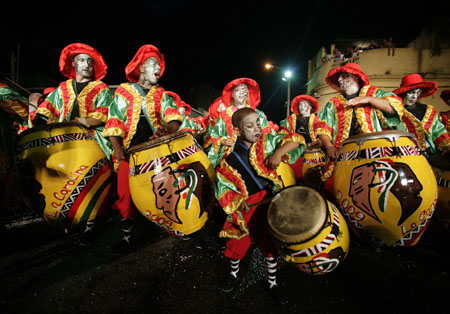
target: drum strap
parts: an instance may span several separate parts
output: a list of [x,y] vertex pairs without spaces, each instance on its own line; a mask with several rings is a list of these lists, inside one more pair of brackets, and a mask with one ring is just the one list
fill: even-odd
[[201,147],[196,143],[192,145],[169,155],[161,157],[151,161],[146,162],[142,164],[131,167],[130,168],[129,176],[134,176],[142,174],[151,171],[156,167],[163,167],[172,163],[175,163],[189,156],[201,151]]
[[22,145],[18,146],[17,151],[19,153],[23,152],[25,150],[41,146],[48,146],[61,143],[64,142],[70,141],[83,140],[92,139],[92,136],[88,133],[73,133],[69,134],[63,134],[47,138],[41,138],[30,141]]

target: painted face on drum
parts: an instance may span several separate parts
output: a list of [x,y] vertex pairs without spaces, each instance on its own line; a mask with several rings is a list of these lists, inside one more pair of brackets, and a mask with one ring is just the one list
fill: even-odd
[[158,61],[155,57],[149,57],[141,67],[140,69],[141,73],[140,81],[141,85],[145,87],[149,87],[155,85],[156,85],[159,79],[161,71],[161,69],[160,65]]
[[420,96],[422,92],[422,90],[421,88],[417,88],[409,91],[405,93],[403,97],[403,101],[404,105],[411,106],[412,106],[416,103]]
[[92,57],[90,55],[86,54],[79,54],[74,57],[72,65],[73,65],[75,71],[76,77],[76,81],[81,83],[84,82],[91,80],[93,74],[94,66],[94,61]]
[[241,108],[245,107],[249,94],[249,90],[247,85],[243,83],[241,84],[240,84],[235,87],[234,88],[232,92],[232,97],[234,104],[237,108]]
[[178,185],[176,182],[176,177],[172,173],[172,169],[168,167],[158,174],[154,175],[152,178],[153,187],[153,191],[156,197],[156,208],[163,210],[164,214],[171,220],[177,223],[182,223],[178,217],[177,212],[177,208],[178,202],[180,197],[177,189]]
[[341,92],[346,95],[352,95],[358,92],[359,90],[359,85],[358,78],[356,75],[349,73],[341,73],[338,78],[338,82]]
[[262,129],[260,120],[259,116],[256,112],[252,112],[243,117],[239,130],[240,136],[242,141],[249,146],[254,143],[258,141],[262,133]]
[[308,101],[300,101],[298,105],[298,107],[300,114],[304,117],[308,117],[310,116],[312,107],[310,102]]

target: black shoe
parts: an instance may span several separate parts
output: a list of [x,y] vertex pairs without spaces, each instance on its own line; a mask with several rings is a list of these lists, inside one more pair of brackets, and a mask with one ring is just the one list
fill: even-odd
[[111,255],[122,255],[126,253],[130,250],[131,246],[130,240],[127,240],[123,238],[111,249]]
[[94,240],[94,232],[90,230],[88,231],[83,232],[81,237],[79,241],[79,244],[83,246],[90,245]]
[[288,300],[287,295],[284,289],[278,285],[274,285],[271,289],[270,286],[268,282],[265,283],[265,288],[272,299],[275,303],[279,305],[283,305],[288,303]]
[[240,280],[240,276],[236,277],[228,273],[223,280],[221,284],[221,290],[227,293],[229,293],[238,287]]

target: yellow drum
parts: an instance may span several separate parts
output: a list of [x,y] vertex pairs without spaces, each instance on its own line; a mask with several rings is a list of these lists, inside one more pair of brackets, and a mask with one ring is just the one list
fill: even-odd
[[22,163],[32,162],[30,168],[34,173],[34,178],[41,187],[39,192],[43,199],[42,208],[36,208],[43,212],[43,217],[50,225],[68,228],[83,224],[94,219],[105,209],[111,184],[111,166],[105,154],[88,130],[79,124],[66,122],[68,123],[57,123],[34,127],[21,133],[18,138],[18,156]]
[[291,167],[287,163],[283,162],[281,162],[277,169],[277,174],[281,177],[284,187],[295,185],[296,182],[294,173]]
[[445,228],[445,232],[450,230],[450,156],[442,156],[440,151],[430,157],[429,160],[430,165],[431,165],[436,177],[438,188],[438,198],[436,207],[436,211],[435,215],[440,224]]
[[276,240],[280,253],[285,260],[293,263],[302,271],[308,274],[317,275],[329,273],[342,263],[348,253],[350,242],[350,237],[348,228],[344,218],[333,204],[322,197],[315,189],[305,186],[291,186],[279,192],[272,200],[268,210],[267,218],[270,231]]
[[207,221],[209,211],[214,202],[214,183],[215,171],[207,156],[189,132],[177,132],[157,139],[134,146],[129,149],[130,176],[129,181],[131,195],[134,203],[139,211],[148,219],[170,233],[180,236],[188,235],[201,229]]
[[420,152],[413,135],[399,131],[387,131],[353,136],[342,142],[334,174],[334,189],[336,198],[340,208],[350,225],[357,235],[363,239],[369,239],[378,244],[385,244],[389,246],[411,246],[416,244],[425,230],[433,214],[437,199],[437,186],[434,174],[427,160]]
[[302,182],[307,185],[313,187],[318,188],[321,182],[321,178],[325,164],[326,158],[325,154],[321,148],[315,148],[311,149],[306,149],[303,155],[302,170]]

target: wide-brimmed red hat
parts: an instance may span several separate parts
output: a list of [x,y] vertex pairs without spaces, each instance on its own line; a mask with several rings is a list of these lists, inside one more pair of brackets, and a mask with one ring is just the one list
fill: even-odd
[[299,109],[298,106],[299,102],[304,101],[308,101],[312,106],[313,111],[310,113],[314,113],[318,111],[319,105],[318,101],[314,97],[307,95],[298,95],[292,100],[291,105],[291,110],[294,114],[299,115],[300,115]]
[[424,98],[430,96],[436,92],[438,88],[438,84],[433,81],[424,81],[421,75],[415,73],[409,74],[403,77],[400,87],[397,89],[393,90],[393,94],[399,95],[403,94],[409,91],[414,89],[421,88],[422,92],[418,98]]
[[81,54],[87,54],[93,58],[94,62],[94,74],[95,80],[101,80],[106,74],[107,66],[101,54],[97,50],[90,46],[82,43],[72,43],[67,46],[62,50],[59,61],[59,68],[61,73],[66,77],[73,79],[76,77],[75,70],[72,64],[73,59],[76,55]]
[[442,91],[440,95],[441,99],[443,99],[446,104],[450,105],[450,90],[446,90]]
[[126,77],[129,82],[136,82],[140,79],[140,74],[139,67],[144,64],[147,59],[151,57],[155,57],[158,61],[161,68],[159,77],[161,77],[165,69],[164,55],[159,51],[157,47],[153,45],[148,44],[139,48],[139,49],[133,58],[125,68]]
[[369,77],[363,72],[362,71],[359,65],[355,63],[348,63],[344,65],[330,70],[326,78],[326,80],[327,84],[331,86],[331,87],[339,92],[340,92],[340,87],[338,81],[339,75],[342,73],[348,73],[356,75],[360,80],[360,87],[364,86],[369,84]]
[[222,94],[222,98],[225,105],[230,105],[232,98],[232,94],[233,90],[237,85],[242,84],[246,84],[249,90],[249,104],[251,108],[255,109],[259,104],[261,100],[260,97],[260,89],[258,83],[252,79],[248,78],[238,78],[228,83],[224,88]]

